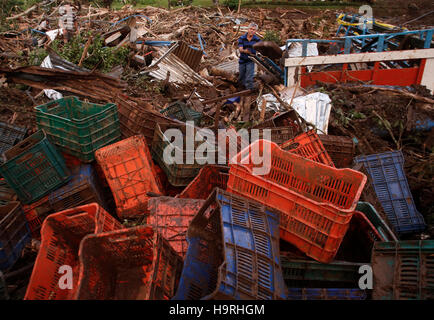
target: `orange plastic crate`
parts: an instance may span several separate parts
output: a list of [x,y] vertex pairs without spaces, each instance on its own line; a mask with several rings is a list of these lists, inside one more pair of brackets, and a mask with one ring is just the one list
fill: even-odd
[[[77,289],[79,269],[78,251],[81,239],[89,234],[104,232],[114,230],[121,229],[123,226],[106,212],[102,207],[95,203],[78,207],[53,214],[46,218],[41,228],[42,239],[40,249],[33,270],[25,297],[26,300],[68,300],[73,299]],[[58,269],[63,265],[70,265],[73,271],[73,290],[59,288],[59,279],[61,275]]]
[[320,138],[316,133],[314,129],[309,131],[301,134],[281,144],[280,147],[285,150],[299,155],[310,160],[330,166],[335,167],[333,162],[326,150]]
[[178,285],[183,265],[181,258],[164,238],[149,226],[140,226],[127,229],[86,236],[81,243],[79,251],[80,267],[79,283],[76,298],[88,300],[94,299],[101,300],[166,300],[172,298]]
[[188,245],[186,237],[187,231],[191,221],[206,201],[202,199],[184,199],[169,197],[157,197],[149,200],[148,206],[150,213],[147,224],[151,226],[163,236],[171,245],[180,256],[184,258],[188,249]]
[[201,169],[196,177],[185,188],[176,198],[207,199],[214,189],[215,187],[219,187],[221,189],[226,190],[227,181],[229,176],[228,173],[230,167],[219,165],[207,165]]
[[158,183],[154,176],[155,172],[152,166],[152,161],[150,157],[150,153],[143,135],[137,135],[100,149],[95,152],[95,158],[102,169],[112,192],[117,208],[118,215],[123,218],[141,215],[148,212],[147,207],[148,199],[147,192],[153,192],[158,194],[162,194]]
[[[349,222],[366,181],[366,176],[356,171],[349,169],[337,169],[311,161],[281,149],[276,144],[266,140],[257,140],[237,155],[236,159],[251,162],[247,164],[240,164],[234,163],[230,165],[229,178],[227,190],[255,200],[282,212],[281,225],[281,238],[293,244],[309,256],[321,262],[329,262],[333,259],[348,228]],[[270,171],[265,175],[253,175],[250,148],[258,148],[260,153],[269,151],[271,156]]]

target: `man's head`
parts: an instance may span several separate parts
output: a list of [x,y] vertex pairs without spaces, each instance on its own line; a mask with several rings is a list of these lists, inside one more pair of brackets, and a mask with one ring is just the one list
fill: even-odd
[[255,34],[258,29],[258,25],[252,22],[252,23],[249,24],[248,32],[248,36],[251,37]]

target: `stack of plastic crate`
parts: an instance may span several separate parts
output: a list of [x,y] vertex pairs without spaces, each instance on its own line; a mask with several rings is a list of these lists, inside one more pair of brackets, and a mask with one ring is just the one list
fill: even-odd
[[[26,293],[25,299],[30,300],[69,300],[74,298],[77,290],[79,275],[79,259],[78,254],[79,246],[82,240],[86,235],[114,230],[123,229],[122,225],[113,218],[101,207],[95,203],[94,203],[70,209],[50,215],[43,223],[41,230],[41,244]],[[67,289],[63,288],[59,285],[59,279],[64,272],[72,272],[72,288]],[[61,266],[71,268],[70,270],[60,269]]]
[[187,235],[188,247],[180,282],[175,299],[185,300],[212,299],[286,299],[286,294],[279,254],[279,213],[258,203],[216,188],[190,224]]

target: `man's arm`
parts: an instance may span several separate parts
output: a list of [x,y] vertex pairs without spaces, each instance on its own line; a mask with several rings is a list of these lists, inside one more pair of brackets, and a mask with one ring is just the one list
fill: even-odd
[[242,38],[239,38],[238,40],[238,44],[240,53],[246,53],[246,52],[243,48],[243,44],[244,46]]

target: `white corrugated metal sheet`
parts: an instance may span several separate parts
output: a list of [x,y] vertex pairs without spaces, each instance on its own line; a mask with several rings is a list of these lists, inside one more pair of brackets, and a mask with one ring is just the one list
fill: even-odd
[[[171,53],[161,61],[158,65],[158,70],[153,71],[148,74],[157,79],[162,80],[166,79],[167,71],[171,72],[170,73],[170,77],[168,81],[176,83],[200,83],[208,86],[212,86],[212,83],[205,79],[187,65],[175,55]],[[159,50],[161,55],[165,53],[167,49],[162,48]]]

